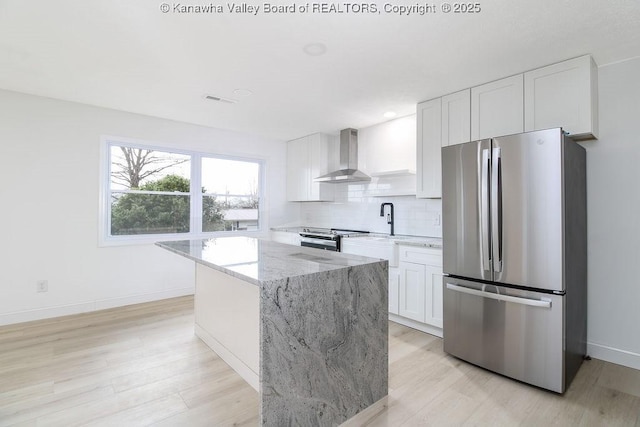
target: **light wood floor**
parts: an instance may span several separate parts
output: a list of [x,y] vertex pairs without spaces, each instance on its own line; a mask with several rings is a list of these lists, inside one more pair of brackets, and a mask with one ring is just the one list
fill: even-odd
[[[258,424],[258,394],[193,335],[193,298],[185,297],[169,300],[0,328],[0,426],[147,426],[254,426]],[[640,427],[640,372],[597,360],[585,362],[567,393],[559,396],[496,375],[443,354],[441,339],[390,322],[390,385],[389,396],[347,422],[347,426],[485,425],[623,425]]]

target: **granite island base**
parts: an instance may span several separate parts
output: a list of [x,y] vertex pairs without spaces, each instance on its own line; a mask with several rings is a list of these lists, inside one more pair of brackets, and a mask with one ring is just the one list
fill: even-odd
[[338,425],[388,394],[388,360],[387,261],[353,255],[326,252],[247,237],[222,238],[158,243],[161,247],[195,260],[197,264],[195,305],[196,333],[251,385],[259,391],[261,424],[268,426],[294,425],[303,426],[329,426]]

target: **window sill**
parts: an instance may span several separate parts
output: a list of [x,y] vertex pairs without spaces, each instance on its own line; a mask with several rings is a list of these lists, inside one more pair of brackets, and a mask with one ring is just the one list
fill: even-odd
[[190,233],[178,234],[154,235],[118,236],[106,238],[101,238],[98,243],[98,247],[114,247],[123,246],[146,245],[152,245],[160,241],[196,240],[201,239],[206,239],[239,236],[262,237],[268,237],[268,230],[264,229],[250,231],[236,231],[218,232],[194,234]]

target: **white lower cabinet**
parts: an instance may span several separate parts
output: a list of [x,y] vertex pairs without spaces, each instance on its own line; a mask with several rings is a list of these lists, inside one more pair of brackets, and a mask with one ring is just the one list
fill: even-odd
[[432,248],[407,244],[395,243],[390,239],[385,240],[356,237],[342,239],[342,252],[347,253],[385,259],[389,260],[388,303],[389,318],[393,321],[437,336],[442,336],[443,310],[443,291],[442,250],[438,248]]
[[360,255],[375,258],[385,259],[389,261],[388,276],[388,307],[389,313],[397,315],[399,312],[399,292],[400,272],[397,266],[397,246],[391,239],[376,239],[372,240],[365,237],[357,237],[353,238],[343,238],[341,244],[341,253]]
[[400,286],[399,292],[400,296],[399,315],[420,322],[425,322],[425,266],[421,264],[416,264],[408,262],[400,262],[399,266],[400,272]]
[[399,262],[398,266],[399,272],[399,305],[398,316],[392,316],[390,320],[442,337],[443,311],[443,284],[442,249],[429,248],[400,244],[399,249]]
[[442,266],[437,266],[425,265],[425,323],[441,328],[443,324],[443,273]]
[[394,314],[399,314],[399,293],[400,271],[398,267],[389,267],[389,280],[388,284],[389,294],[389,313]]

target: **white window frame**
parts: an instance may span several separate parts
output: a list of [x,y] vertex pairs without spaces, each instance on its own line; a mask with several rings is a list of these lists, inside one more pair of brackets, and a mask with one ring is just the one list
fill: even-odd
[[[248,236],[262,235],[267,227],[267,222],[265,213],[266,163],[265,159],[226,155],[210,152],[180,149],[173,146],[141,140],[122,137],[106,136],[102,135],[100,139],[100,188],[98,236],[98,247],[143,244],[152,244],[158,241],[184,240],[243,235]],[[119,146],[166,152],[190,156],[190,193],[183,193],[190,196],[190,231],[186,233],[123,235],[111,236],[111,159],[110,150],[112,146]],[[259,165],[258,188],[259,203],[258,208],[258,230],[202,232],[202,197],[207,194],[199,192],[194,198],[193,189],[202,189],[202,158],[213,158],[257,163]],[[168,193],[174,195],[177,193]]]

